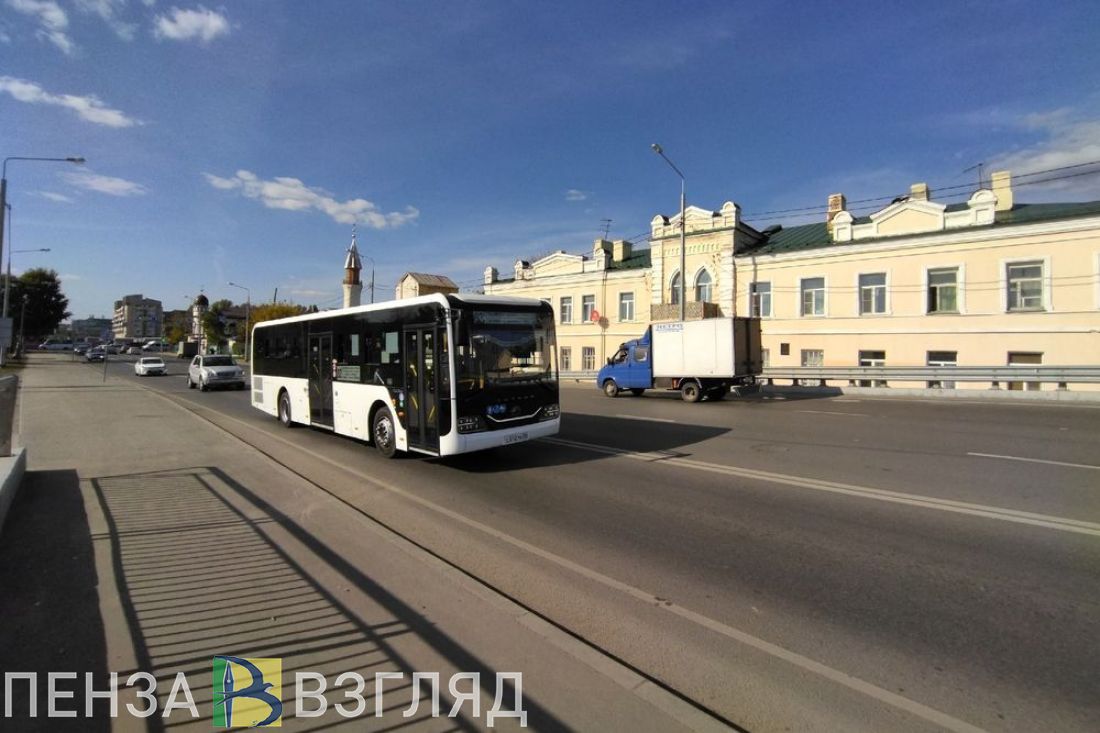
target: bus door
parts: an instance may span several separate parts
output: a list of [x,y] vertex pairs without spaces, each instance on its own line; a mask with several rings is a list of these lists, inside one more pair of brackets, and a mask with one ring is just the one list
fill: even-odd
[[406,426],[409,446],[435,451],[439,446],[439,430],[437,348],[434,325],[407,326],[403,331],[405,357],[404,362],[406,399]]
[[331,334],[311,335],[309,339],[310,346],[309,357],[309,386],[311,423],[331,428],[334,424],[333,419],[333,354]]

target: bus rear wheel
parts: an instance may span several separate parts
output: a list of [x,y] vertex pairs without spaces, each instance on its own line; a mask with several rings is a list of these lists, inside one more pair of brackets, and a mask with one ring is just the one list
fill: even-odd
[[393,419],[388,409],[382,408],[377,411],[372,422],[372,437],[375,447],[384,458],[392,458],[396,453],[395,430]]
[[289,428],[293,426],[289,396],[284,390],[279,396],[278,407],[278,420],[283,426]]

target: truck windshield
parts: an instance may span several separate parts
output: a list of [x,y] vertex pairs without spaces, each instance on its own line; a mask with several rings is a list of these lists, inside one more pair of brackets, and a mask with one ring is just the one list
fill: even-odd
[[456,372],[460,387],[469,390],[477,390],[489,385],[508,383],[537,382],[556,379],[554,360],[555,347],[553,313],[509,310],[474,310],[460,312],[456,341]]

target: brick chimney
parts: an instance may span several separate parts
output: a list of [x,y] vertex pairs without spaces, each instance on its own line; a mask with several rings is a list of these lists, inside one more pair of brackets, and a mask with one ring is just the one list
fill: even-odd
[[910,189],[909,200],[912,201],[929,201],[931,197],[929,188],[927,184],[922,182],[923,183],[916,183],[911,185]]
[[846,197],[841,193],[835,193],[828,196],[827,213],[827,217],[826,221],[829,232],[832,233],[832,221],[835,216],[842,211],[846,210]]
[[632,243],[626,240],[615,240],[613,243],[613,262],[621,262],[630,257],[632,253]]

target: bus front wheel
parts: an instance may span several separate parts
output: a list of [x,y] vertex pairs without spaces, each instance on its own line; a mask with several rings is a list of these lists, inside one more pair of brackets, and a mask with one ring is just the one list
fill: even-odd
[[377,411],[373,420],[372,429],[372,436],[375,447],[384,458],[392,458],[396,452],[394,421],[388,409],[382,408]]

